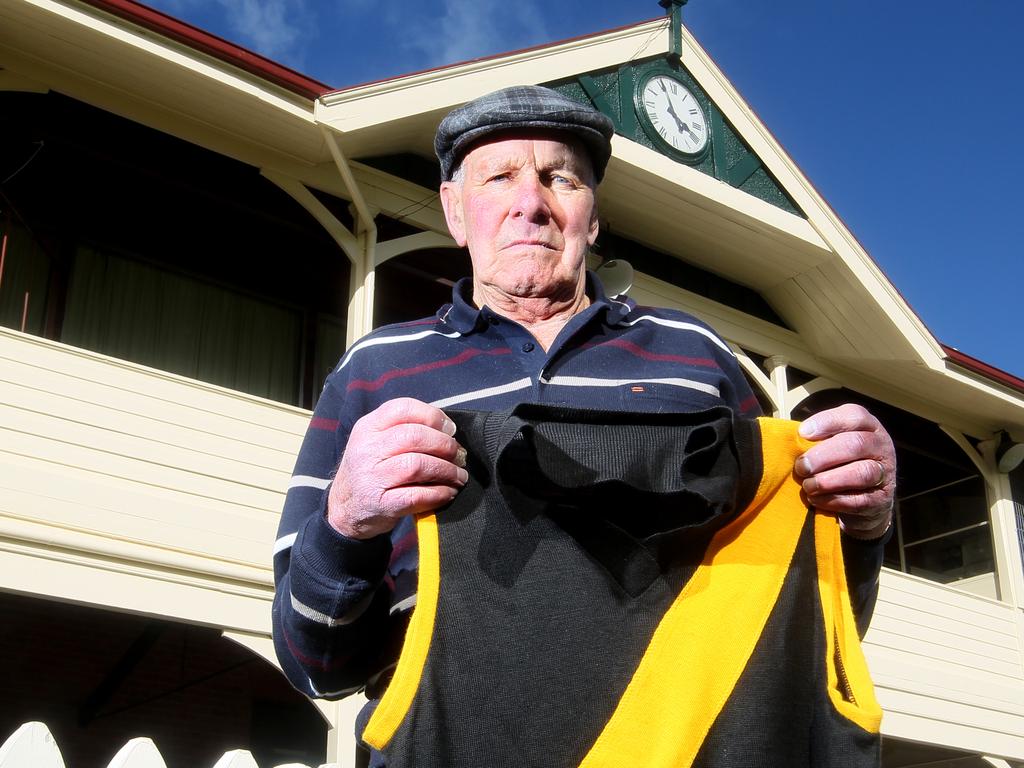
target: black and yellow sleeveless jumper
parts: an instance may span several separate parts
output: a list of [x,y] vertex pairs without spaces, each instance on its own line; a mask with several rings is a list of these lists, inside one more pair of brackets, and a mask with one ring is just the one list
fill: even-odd
[[394,678],[362,736],[386,755],[388,766],[646,768],[800,766],[856,768],[879,765],[879,710],[860,647],[848,598],[837,521],[806,509],[792,474],[793,460],[811,444],[798,437],[793,421],[736,419],[724,408],[693,414],[625,414],[525,405],[504,413],[450,412],[469,455],[471,480],[447,509],[418,519],[420,562],[418,601]]

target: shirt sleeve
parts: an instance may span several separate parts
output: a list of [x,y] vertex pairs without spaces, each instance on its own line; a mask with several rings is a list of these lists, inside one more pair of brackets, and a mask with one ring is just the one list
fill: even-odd
[[861,540],[845,534],[841,535],[845,571],[851,602],[859,636],[863,638],[868,628],[878,595],[880,571],[883,563],[885,546],[891,537],[893,530],[891,526],[888,531],[877,540]]
[[721,366],[726,378],[726,386],[722,388],[722,397],[725,402],[737,415],[752,419],[763,414],[760,404],[740,366],[739,361],[733,353],[720,353],[721,361]]
[[274,551],[275,592],[272,613],[273,638],[278,659],[289,681],[301,692],[314,697],[339,698],[363,688],[381,666],[382,637],[389,632],[390,591],[384,579],[392,546],[386,534],[366,541],[351,539],[332,528],[325,517],[329,488],[352,427],[360,415],[358,398],[345,399],[344,376],[335,373],[330,377],[319,400],[299,452],[283,510]]

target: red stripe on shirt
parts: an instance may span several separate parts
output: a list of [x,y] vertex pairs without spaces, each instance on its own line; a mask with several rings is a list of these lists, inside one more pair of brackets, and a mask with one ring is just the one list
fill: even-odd
[[301,649],[295,644],[286,629],[282,625],[282,635],[289,650],[297,660],[307,666],[312,667],[327,672],[333,671],[342,667],[349,662],[352,656],[352,653],[337,656],[329,662],[326,662],[320,658],[313,657],[303,653]]
[[461,364],[481,354],[492,355],[499,355],[510,354],[511,350],[507,347],[487,350],[469,349],[457,355],[447,359],[434,361],[409,368],[390,370],[374,380],[354,380],[348,384],[347,391],[357,390],[376,391],[392,380]]
[[676,362],[687,365],[702,367],[719,368],[719,364],[714,359],[704,358],[699,358],[670,354],[651,352],[630,341],[619,339],[614,339],[597,343],[592,346],[613,346],[624,350],[640,358],[651,361],[664,362]]
[[437,318],[432,317],[423,319],[393,324],[395,325],[391,327],[404,328],[428,325],[433,325],[438,322]]
[[755,395],[752,395],[739,404],[739,409],[742,414],[747,414],[759,408],[759,403]]
[[328,431],[336,431],[340,420],[321,418],[323,417],[313,417],[309,424],[309,428]]
[[414,547],[417,542],[417,536],[416,529],[414,528],[394,544],[390,558],[390,564],[394,564],[399,558]]

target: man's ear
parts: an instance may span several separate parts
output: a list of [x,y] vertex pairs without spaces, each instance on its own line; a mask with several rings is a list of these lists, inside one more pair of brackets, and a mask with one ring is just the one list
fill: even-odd
[[595,204],[592,210],[588,236],[588,244],[592,247],[595,243],[599,233],[599,221],[598,210],[595,201]]
[[439,194],[449,232],[459,247],[465,247],[467,243],[464,219],[464,214],[461,197],[461,185],[449,181],[441,183]]

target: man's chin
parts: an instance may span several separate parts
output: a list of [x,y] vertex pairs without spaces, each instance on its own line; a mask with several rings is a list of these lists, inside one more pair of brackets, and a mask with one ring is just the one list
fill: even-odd
[[508,296],[525,300],[548,300],[557,301],[569,299],[575,295],[576,285],[575,281],[558,280],[554,279],[548,280],[538,280],[534,279],[515,282],[507,285],[504,291]]

